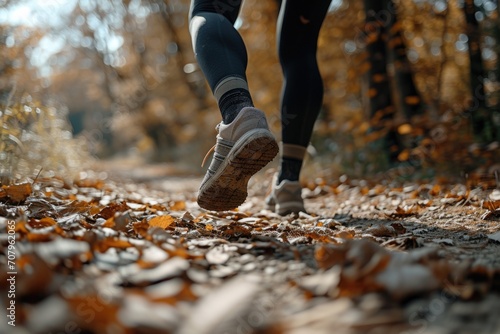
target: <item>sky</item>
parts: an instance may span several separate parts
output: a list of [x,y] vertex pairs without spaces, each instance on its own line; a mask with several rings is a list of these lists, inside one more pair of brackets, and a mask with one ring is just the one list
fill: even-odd
[[62,18],[64,15],[72,12],[78,0],[19,0],[17,1],[12,1],[13,5],[8,10],[4,8],[0,8],[0,23],[5,23],[15,25],[42,26],[54,26],[61,25],[63,22]]
[[[36,28],[39,27],[44,29],[48,28],[51,32],[44,35],[33,49],[30,59],[32,65],[39,68],[39,74],[47,78],[52,72],[51,66],[47,64],[50,58],[64,49],[73,46],[85,46],[86,42],[78,29],[67,30],[65,25],[67,24],[66,18],[74,11],[76,5],[79,3],[84,7],[89,0],[13,0],[9,9],[0,7],[0,24],[5,24],[15,26],[19,25]],[[119,36],[110,36],[108,48],[112,50],[120,47],[122,43]],[[7,46],[17,43],[12,35],[7,40]],[[3,0],[0,0],[0,6],[1,4]]]

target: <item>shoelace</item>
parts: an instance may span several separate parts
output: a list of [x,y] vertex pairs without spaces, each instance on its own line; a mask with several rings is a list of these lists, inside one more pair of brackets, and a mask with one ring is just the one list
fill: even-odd
[[207,152],[202,162],[201,167],[203,167],[204,166],[207,159],[210,155],[211,153],[215,151],[216,145],[217,144],[213,145],[211,149]]

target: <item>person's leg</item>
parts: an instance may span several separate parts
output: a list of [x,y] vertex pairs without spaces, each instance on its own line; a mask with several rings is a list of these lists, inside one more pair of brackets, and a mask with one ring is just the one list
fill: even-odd
[[277,184],[284,180],[298,181],[304,156],[312,134],[314,124],[319,114],[322,103],[323,93],[323,85],[316,58],[318,35],[330,4],[330,0],[283,0],[278,22],[278,53],[284,76],[284,81],[281,100],[281,119],[283,148],[281,152],[281,161]]
[[233,25],[238,17],[242,0],[192,0],[190,14],[190,31],[192,38],[193,48],[197,60],[216,99],[220,109],[224,123],[228,124],[235,119],[240,110],[245,107],[252,107],[253,103],[249,92],[245,73],[248,59],[245,45],[241,37]]
[[233,26],[240,10],[241,0],[193,0],[191,4],[190,17],[190,31],[197,60],[217,101],[224,121],[218,125],[218,135],[213,158],[199,189],[197,201],[201,208],[220,211],[233,209],[243,203],[247,195],[247,185],[249,178],[270,162],[278,153],[278,146],[274,137],[269,130],[264,112],[254,108],[249,92],[245,74],[247,63],[247,55],[244,43],[241,37]]

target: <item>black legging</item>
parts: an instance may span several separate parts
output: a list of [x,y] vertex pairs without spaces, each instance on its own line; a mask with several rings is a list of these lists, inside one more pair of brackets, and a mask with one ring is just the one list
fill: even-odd
[[[317,42],[320,29],[329,7],[331,0],[283,0],[278,21],[277,33],[278,37],[278,53],[284,76],[284,82],[281,99],[281,109],[282,139],[284,143],[299,145],[306,147],[310,140],[313,128],[321,107],[323,94],[323,85],[316,60]],[[248,59],[245,45],[241,37],[233,25],[239,15],[242,0],[192,0],[190,14],[190,30],[193,41],[193,47],[198,62],[213,92],[216,93],[218,86],[228,78],[239,78],[246,82],[246,77],[245,73]]]

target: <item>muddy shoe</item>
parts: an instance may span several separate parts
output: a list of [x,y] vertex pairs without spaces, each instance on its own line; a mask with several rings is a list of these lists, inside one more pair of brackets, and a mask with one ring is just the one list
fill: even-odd
[[286,215],[291,213],[306,212],[303,199],[301,195],[302,191],[302,187],[298,181],[283,180],[279,185],[276,185],[276,182],[273,182],[273,187],[270,195],[266,198],[265,202],[268,209],[273,211],[281,215]]
[[277,155],[279,148],[273,134],[269,131],[265,116],[263,112],[254,108],[247,107],[241,110],[236,119],[228,125],[221,123],[217,126],[218,134],[214,152],[214,156],[200,187],[197,201],[200,207],[208,210],[221,211],[234,209],[244,202],[247,196],[247,185],[250,177],[256,173],[271,161]]

